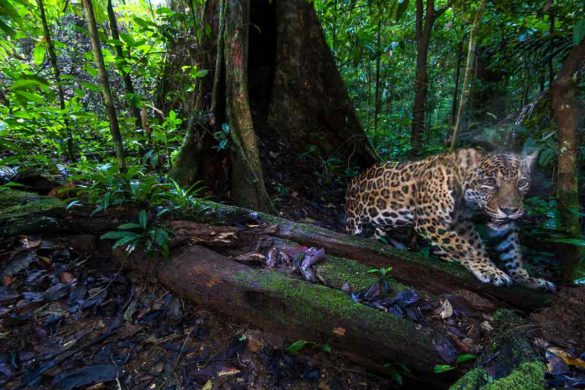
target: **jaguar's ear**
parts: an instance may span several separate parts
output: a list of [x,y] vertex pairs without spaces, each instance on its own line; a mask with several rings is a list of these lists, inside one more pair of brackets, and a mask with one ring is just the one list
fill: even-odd
[[484,155],[480,150],[471,148],[466,149],[462,149],[457,152],[458,159],[461,165],[465,169],[473,169],[478,167]]
[[540,149],[530,149],[532,150],[525,151],[521,154],[525,162],[529,168],[532,168],[535,164],[538,158],[540,151]]

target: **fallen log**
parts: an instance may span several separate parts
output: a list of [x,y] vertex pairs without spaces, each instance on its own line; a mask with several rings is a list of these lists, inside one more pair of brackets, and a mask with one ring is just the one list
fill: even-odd
[[[383,364],[389,362],[401,362],[416,371],[426,383],[441,383],[444,379],[433,374],[433,367],[443,361],[434,346],[432,335],[412,322],[354,302],[342,291],[311,283],[266,269],[250,267],[236,262],[210,249],[198,245],[179,248],[168,262],[160,262],[155,269],[158,280],[179,296],[206,306],[229,317],[269,332],[275,332],[288,338],[292,341],[302,339],[321,344],[327,343],[335,351],[363,364],[367,367],[377,367],[381,369]],[[138,272],[144,272],[146,260],[133,255],[128,262],[122,252],[117,252],[119,260]]]
[[[514,286],[507,288],[490,286],[480,282],[459,264],[444,262],[406,251],[397,250],[389,246],[367,238],[351,236],[312,225],[294,222],[268,214],[208,201],[201,201],[201,205],[206,209],[205,213],[194,213],[190,210],[178,210],[171,215],[171,219],[207,222],[215,225],[246,226],[264,224],[274,225],[273,236],[294,241],[301,244],[325,249],[327,254],[351,259],[371,267],[393,267],[393,277],[403,283],[432,293],[439,294],[461,289],[474,292],[506,305],[506,304],[525,311],[531,311],[548,305],[552,297],[550,293]],[[126,210],[109,210],[107,214],[102,214],[90,218],[90,210],[82,208],[66,212],[62,201],[55,199],[17,191],[4,191],[0,197],[0,205],[5,207],[0,219],[0,234],[11,235],[33,232],[39,233],[78,234],[84,233],[99,234],[114,229],[124,216],[130,213]]]
[[[396,249],[371,239],[347,235],[316,226],[294,222],[268,214],[211,202],[204,202],[209,211],[204,215],[194,215],[193,219],[229,225],[247,223],[265,223],[277,225],[277,229],[272,235],[306,245],[322,248],[329,254],[352,259],[369,266],[378,268],[392,266],[394,277],[405,284],[422,288],[427,291],[438,294],[458,289],[469,290],[499,300],[522,310],[529,311],[548,305],[552,297],[550,293],[515,286],[504,288],[481,283],[461,265],[428,258],[418,254]],[[175,217],[186,217],[182,214]]]

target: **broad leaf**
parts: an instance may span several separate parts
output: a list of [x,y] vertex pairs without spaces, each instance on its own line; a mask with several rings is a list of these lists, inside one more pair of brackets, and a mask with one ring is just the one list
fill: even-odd
[[287,347],[287,352],[291,353],[295,353],[299,351],[305,347],[308,342],[309,341],[303,340],[298,340],[294,342]]

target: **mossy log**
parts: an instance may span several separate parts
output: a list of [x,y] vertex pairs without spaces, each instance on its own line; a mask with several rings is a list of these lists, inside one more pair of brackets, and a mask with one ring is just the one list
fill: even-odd
[[[200,214],[192,219],[211,221],[228,225],[245,222],[256,223],[263,222],[279,226],[274,236],[294,241],[301,244],[323,248],[329,254],[351,259],[372,267],[393,267],[393,277],[406,284],[417,287],[436,294],[444,293],[458,289],[469,290],[498,300],[507,304],[526,311],[530,311],[548,305],[553,295],[549,293],[514,286],[506,288],[499,288],[479,282],[471,273],[458,264],[433,259],[408,251],[398,250],[372,239],[347,235],[316,226],[294,222],[268,214],[206,201],[208,211],[203,218]],[[186,217],[185,213],[181,213],[180,217]]]
[[[444,380],[433,373],[433,367],[443,362],[434,345],[428,330],[418,327],[414,323],[352,301],[348,294],[337,289],[315,284],[264,268],[254,268],[234,261],[205,247],[196,245],[179,248],[171,254],[171,261],[160,261],[154,269],[158,280],[182,298],[193,301],[242,323],[285,336],[292,342],[299,339],[310,341],[319,345],[327,343],[332,349],[367,367],[382,369],[384,363],[399,362],[414,370],[421,379],[428,383],[439,383]],[[123,252],[116,252],[119,261],[142,273],[153,266],[145,266],[146,259],[134,254],[128,262]]]
[[[268,214],[243,208],[205,201],[206,214],[194,213],[188,210],[176,210],[171,218],[177,220],[188,220],[208,222],[215,225],[233,225],[266,223],[276,225],[276,229],[272,236],[293,241],[304,245],[324,248],[327,254],[350,259],[371,267],[393,267],[392,276],[404,284],[436,294],[446,293],[458,289],[468,290],[486,296],[495,301],[528,311],[546,306],[550,302],[552,295],[548,293],[515,286],[508,288],[496,287],[479,282],[474,276],[458,264],[444,262],[406,251],[401,251],[371,239],[351,236],[312,225],[294,222]],[[14,191],[4,191],[0,196],[0,204],[5,207],[0,216],[0,234],[49,233],[90,233],[95,234],[113,229],[119,222],[124,213],[131,214],[128,210],[109,210],[107,216],[102,214],[89,218],[89,209],[74,209],[70,212],[65,212],[63,202],[55,199]]]

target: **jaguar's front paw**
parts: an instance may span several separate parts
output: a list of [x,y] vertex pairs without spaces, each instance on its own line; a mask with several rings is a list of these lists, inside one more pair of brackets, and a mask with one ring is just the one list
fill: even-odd
[[485,283],[492,284],[496,286],[508,286],[513,283],[512,278],[504,272],[494,267],[493,269],[485,270],[473,270],[474,275],[481,281]]
[[513,281],[511,277],[504,272],[498,269],[496,269],[497,272],[492,276],[491,283],[496,286],[500,287],[501,286],[508,286],[512,285]]
[[518,284],[531,289],[539,289],[551,292],[556,292],[556,285],[553,283],[541,278],[536,278],[530,277],[526,279],[520,279],[516,281]]

